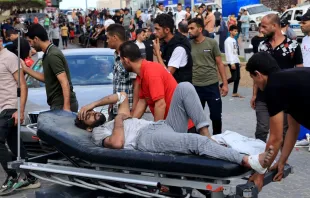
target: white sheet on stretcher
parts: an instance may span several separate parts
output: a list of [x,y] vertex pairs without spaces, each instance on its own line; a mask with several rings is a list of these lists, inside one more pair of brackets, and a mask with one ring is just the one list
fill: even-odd
[[265,151],[266,143],[261,140],[247,137],[232,131],[226,130],[224,133],[212,136],[212,139],[216,140],[219,144],[224,145],[225,145],[230,148],[232,148],[240,153],[246,154],[249,155],[254,155],[262,153]]

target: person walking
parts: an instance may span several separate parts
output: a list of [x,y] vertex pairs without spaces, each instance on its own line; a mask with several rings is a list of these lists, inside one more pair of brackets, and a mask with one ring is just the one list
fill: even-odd
[[27,32],[26,37],[32,47],[34,47],[36,51],[43,51],[44,53],[42,61],[43,63],[43,74],[35,71],[23,65],[23,70],[28,74],[34,78],[40,81],[45,83],[46,92],[47,98],[47,102],[51,110],[55,110],[58,109],[67,111],[78,112],[78,103],[76,97],[71,81],[71,77],[69,69],[68,64],[62,52],[54,45],[49,42],[47,33],[44,28],[39,24],[34,24],[29,27]]
[[[233,82],[234,84],[232,97],[235,97],[244,98],[244,97],[238,94],[238,89],[240,78],[240,62],[238,54],[238,45],[236,39],[234,38],[238,33],[238,27],[235,25],[231,25],[229,30],[230,34],[230,38],[229,36],[225,41],[225,51],[226,61],[230,70],[231,74],[231,78],[227,79],[228,83],[229,84]],[[224,85],[222,84],[219,86],[221,87]]]
[[66,49],[68,46],[68,42],[69,30],[66,23],[64,23],[64,24],[61,28],[61,35],[62,39],[63,49]]

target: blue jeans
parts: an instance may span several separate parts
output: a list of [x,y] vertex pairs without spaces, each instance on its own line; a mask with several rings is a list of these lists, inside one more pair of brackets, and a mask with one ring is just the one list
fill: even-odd
[[244,39],[249,40],[249,27],[242,27],[243,40],[246,40]]

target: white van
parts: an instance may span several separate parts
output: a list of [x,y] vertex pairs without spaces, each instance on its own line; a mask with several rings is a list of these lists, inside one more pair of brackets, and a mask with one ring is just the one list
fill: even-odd
[[253,5],[249,5],[240,7],[239,12],[243,9],[247,10],[248,11],[248,15],[250,19],[250,30],[253,31],[257,30],[258,28],[259,23],[260,23],[262,18],[268,14],[278,14],[278,12],[274,11],[273,11],[269,8],[262,4],[251,4]]
[[310,5],[302,5],[304,6],[300,6],[289,9],[284,12],[281,16],[281,20],[286,18],[289,22],[290,24],[290,28],[294,29],[293,30],[296,34],[298,38],[300,38],[304,37],[304,35],[301,30],[299,22],[297,19],[305,14],[310,7]]

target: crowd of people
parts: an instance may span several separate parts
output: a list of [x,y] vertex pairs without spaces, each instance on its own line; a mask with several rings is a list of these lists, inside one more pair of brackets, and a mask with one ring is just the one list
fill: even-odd
[[[178,4],[176,14],[164,13],[164,6],[159,4],[157,10],[153,7],[145,13],[137,12],[133,18],[130,9],[119,9],[113,17],[107,9],[91,11],[85,18],[80,10],[73,10],[71,23],[63,13],[53,19],[47,14],[42,25],[35,22],[29,25],[21,41],[22,77],[27,74],[45,83],[48,104],[51,110],[59,109],[67,111],[77,112],[79,108],[78,102],[71,81],[70,73],[66,59],[58,47],[60,37],[66,50],[68,41],[73,42],[75,35],[79,35],[81,43],[96,45],[97,40],[102,38],[108,48],[115,49],[115,60],[113,68],[113,95],[94,102],[81,108],[75,122],[76,126],[91,131],[94,142],[99,146],[116,149],[134,149],[153,152],[186,153],[196,153],[230,161],[255,169],[258,173],[250,178],[262,189],[263,175],[270,166],[282,146],[282,150],[279,162],[272,168],[277,168],[278,172],[274,179],[281,180],[284,166],[296,141],[300,124],[310,129],[309,115],[310,105],[308,92],[310,69],[303,66],[310,66],[308,57],[309,37],[305,37],[301,47],[297,42],[284,34],[279,16],[275,14],[269,14],[263,17],[259,29],[259,35],[252,40],[254,54],[247,63],[246,68],[254,82],[251,106],[256,112],[257,125],[255,134],[256,138],[266,142],[266,152],[254,157],[241,155],[235,151],[221,146],[212,141],[209,129],[209,125],[202,109],[208,104],[213,135],[222,133],[222,98],[228,94],[228,83],[234,83],[232,96],[240,98],[238,91],[240,77],[240,68],[238,34],[243,33],[245,41],[249,40],[247,11],[243,10],[238,20],[232,15],[226,25],[217,9],[213,14],[212,6],[202,5],[194,12]],[[0,74],[2,79],[0,89],[0,162],[8,176],[0,191],[5,191],[15,185],[25,188],[35,188],[40,186],[38,181],[30,175],[21,180],[17,177],[17,173],[7,168],[7,162],[11,161],[5,142],[16,156],[17,110],[16,84],[17,80],[17,33],[20,29],[5,29],[0,48]],[[36,51],[43,51],[43,73],[34,71],[27,64],[27,59]],[[23,116],[27,99],[27,86],[23,77],[21,80],[21,121],[25,120]],[[310,11],[301,18],[302,31],[309,36],[310,30]],[[109,104],[109,116],[94,112],[93,108]],[[140,120],[148,107],[154,117],[154,122]],[[228,80],[221,54],[224,50],[231,76]],[[214,38],[216,33],[226,30],[221,41],[218,43]],[[21,143],[22,157],[28,156],[24,147]],[[12,41],[12,45],[2,46],[5,40]],[[13,117],[13,123],[7,123]],[[131,116],[135,119],[127,121]]]

